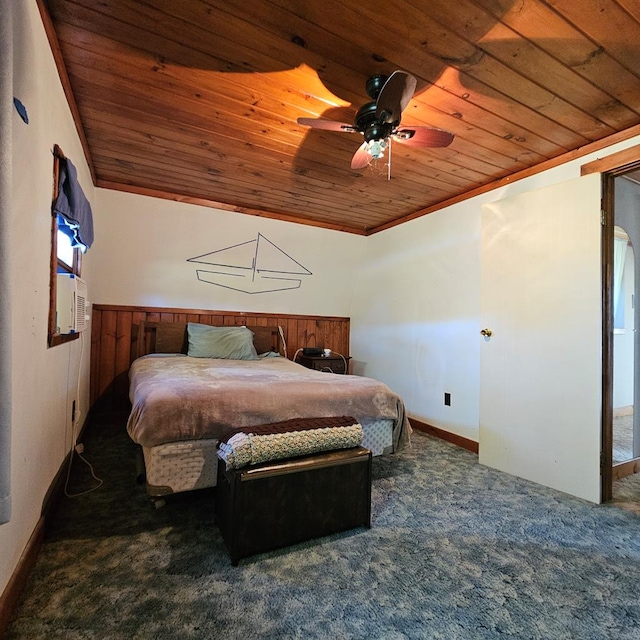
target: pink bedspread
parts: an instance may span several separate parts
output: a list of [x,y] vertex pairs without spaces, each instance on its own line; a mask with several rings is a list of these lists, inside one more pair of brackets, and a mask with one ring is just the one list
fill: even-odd
[[311,370],[284,358],[267,358],[257,361],[244,361],[153,355],[134,360],[129,373],[132,410],[127,426],[128,433],[135,442],[147,447],[178,441],[217,438],[229,428],[243,427],[297,418],[349,415],[359,420],[390,419],[394,421],[393,436],[394,450],[400,450],[408,441],[410,430],[402,399],[381,382],[361,376],[339,375]]

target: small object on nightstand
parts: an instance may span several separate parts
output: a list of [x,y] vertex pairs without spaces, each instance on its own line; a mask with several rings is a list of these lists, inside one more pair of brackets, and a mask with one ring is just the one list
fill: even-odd
[[323,355],[313,356],[301,355],[295,360],[300,364],[310,369],[338,374],[348,374],[348,363],[351,358],[348,356],[344,357],[329,350],[329,355]]

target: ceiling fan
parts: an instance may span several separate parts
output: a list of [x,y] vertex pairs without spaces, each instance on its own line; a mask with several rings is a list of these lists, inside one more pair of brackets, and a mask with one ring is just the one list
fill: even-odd
[[414,95],[417,82],[415,77],[405,72],[396,70],[390,76],[374,75],[366,82],[366,91],[372,101],[365,104],[358,110],[353,125],[330,120],[311,118],[297,118],[298,124],[318,129],[364,134],[364,141],[355,153],[351,162],[351,169],[363,169],[373,161],[383,157],[385,149],[389,148],[390,154],[392,140],[414,147],[447,147],[453,140],[454,134],[434,127],[415,125],[400,126],[402,113]]

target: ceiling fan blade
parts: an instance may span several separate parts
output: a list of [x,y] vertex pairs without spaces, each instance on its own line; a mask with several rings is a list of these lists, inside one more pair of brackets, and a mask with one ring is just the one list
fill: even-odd
[[362,169],[366,167],[370,164],[371,160],[371,156],[368,152],[368,146],[365,141],[358,149],[355,153],[352,159],[351,166],[352,169]]
[[357,129],[352,125],[340,122],[322,119],[310,118],[298,118],[297,123],[301,125],[324,130],[349,132],[350,133],[357,132]]
[[389,77],[383,86],[377,99],[376,114],[376,118],[380,121],[386,123],[400,122],[401,115],[413,96],[416,88],[417,82],[415,77],[403,71],[394,71]]
[[394,130],[392,137],[394,140],[401,143],[409,146],[422,147],[445,147],[452,143],[455,136],[451,133],[440,129],[424,126],[408,126]]

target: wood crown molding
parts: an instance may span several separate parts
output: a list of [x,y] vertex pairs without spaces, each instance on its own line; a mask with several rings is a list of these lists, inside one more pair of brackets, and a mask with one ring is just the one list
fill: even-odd
[[640,145],[636,145],[632,147],[585,164],[581,168],[581,175],[588,175],[594,173],[600,173],[609,172],[622,173],[640,163]]

